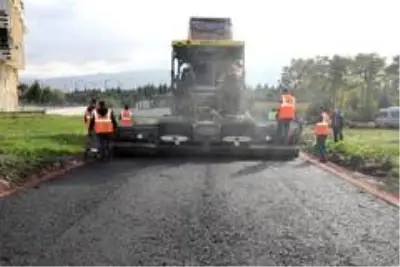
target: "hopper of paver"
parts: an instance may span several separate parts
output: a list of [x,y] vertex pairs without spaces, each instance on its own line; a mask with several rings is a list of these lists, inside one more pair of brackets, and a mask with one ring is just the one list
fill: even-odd
[[171,73],[171,86],[175,94],[174,114],[187,116],[192,115],[196,116],[196,111],[200,109],[209,108],[230,114],[241,112],[242,103],[239,103],[244,86],[244,42],[233,40],[232,22],[230,18],[195,17],[191,17],[188,26],[188,39],[177,41],[173,41],[172,48]]
[[232,23],[230,18],[223,18],[191,17],[189,23],[189,27],[188,40],[233,40],[232,27]]

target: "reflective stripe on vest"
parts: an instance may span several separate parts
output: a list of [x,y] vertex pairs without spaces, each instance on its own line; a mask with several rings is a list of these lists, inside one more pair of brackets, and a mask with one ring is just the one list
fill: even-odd
[[292,95],[286,94],[281,96],[282,102],[279,111],[279,119],[294,119],[295,115],[295,99]]
[[94,111],[95,124],[94,127],[95,133],[113,133],[113,126],[111,118],[111,112],[109,109],[106,115],[107,116],[100,116],[97,111]]
[[120,115],[121,117],[120,124],[123,126],[131,126],[133,125],[132,116],[132,112],[129,110],[122,110]]
[[318,122],[320,123],[316,123],[315,127],[315,131],[314,131],[316,135],[328,135],[329,133],[329,127],[328,123],[324,122]]

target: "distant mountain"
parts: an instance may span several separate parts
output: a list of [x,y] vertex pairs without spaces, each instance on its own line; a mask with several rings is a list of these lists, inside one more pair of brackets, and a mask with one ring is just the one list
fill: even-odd
[[[97,87],[98,88],[110,88],[120,86],[121,88],[128,89],[149,83],[159,84],[162,83],[168,83],[170,79],[170,72],[167,70],[145,70],[143,71],[133,71],[114,73],[103,73],[88,75],[64,77],[57,77],[41,79],[38,79],[42,84],[47,85],[53,88],[57,88],[66,91],[75,88],[81,89]],[[36,79],[33,77],[25,77],[21,76],[21,82],[27,83],[31,83]]]
[[[169,70],[158,70],[153,70],[131,71],[115,73],[103,73],[88,75],[64,77],[57,77],[41,79],[38,79],[41,83],[48,86],[66,91],[76,88],[80,89],[89,88],[110,88],[119,86],[124,89],[128,89],[143,85],[150,83],[157,84],[170,82],[170,74]],[[264,83],[275,84],[279,76],[280,71],[272,70],[258,70],[256,71],[248,70],[246,80],[248,84],[254,85],[258,83]],[[33,77],[25,77],[21,74],[21,82],[30,84],[36,79]]]

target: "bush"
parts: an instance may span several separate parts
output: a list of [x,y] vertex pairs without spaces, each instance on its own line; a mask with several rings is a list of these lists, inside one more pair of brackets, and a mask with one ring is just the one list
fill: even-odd
[[[367,130],[355,129],[345,129],[344,134],[345,141],[335,143],[331,139],[327,142],[328,156],[329,160],[339,165],[370,175],[378,177],[393,177],[392,181],[398,183],[398,170],[399,164],[398,162],[399,152],[398,131],[369,129]],[[315,137],[310,128],[305,131],[303,136],[306,151],[317,155],[317,151],[315,147]]]

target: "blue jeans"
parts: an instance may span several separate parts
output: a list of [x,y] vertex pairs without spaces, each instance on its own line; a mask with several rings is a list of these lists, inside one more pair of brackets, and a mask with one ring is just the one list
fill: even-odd
[[288,135],[290,127],[291,121],[293,120],[289,119],[280,119],[282,120],[278,120],[277,137],[278,142],[281,144],[287,144],[289,140],[288,141],[289,136]]
[[342,127],[333,127],[333,129],[334,141],[337,142],[340,140],[341,142],[343,139],[343,134]]

